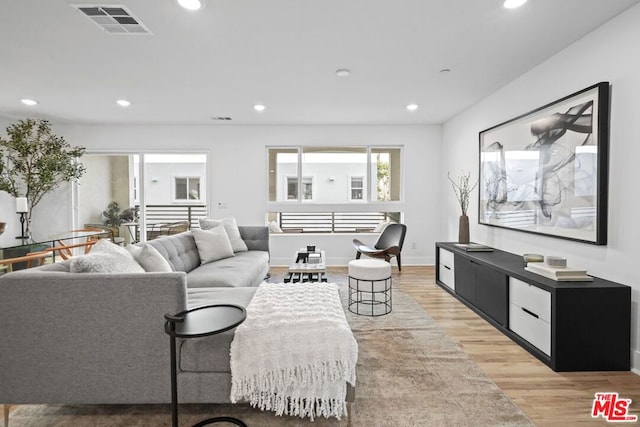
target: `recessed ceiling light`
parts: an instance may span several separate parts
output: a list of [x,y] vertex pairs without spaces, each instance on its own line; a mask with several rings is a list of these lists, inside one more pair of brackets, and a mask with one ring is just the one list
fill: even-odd
[[202,8],[202,4],[200,0],[177,0],[179,4],[179,5],[188,10],[198,10]]
[[350,70],[345,68],[341,68],[341,69],[336,70],[336,75],[340,77],[345,77],[349,76],[351,72]]
[[126,107],[130,106],[131,103],[127,100],[123,99],[120,99],[116,101],[117,104],[122,107]]
[[523,5],[528,0],[505,0],[503,6],[506,8],[510,9],[517,8]]
[[37,101],[30,99],[21,99],[21,102],[26,105],[31,106],[37,105],[38,103]]
[[261,112],[265,110],[266,107],[265,106],[260,104],[256,104],[255,106],[254,104],[254,109],[257,111]]
[[406,106],[406,109],[410,111],[414,111],[418,109],[420,107],[416,104],[410,104]]

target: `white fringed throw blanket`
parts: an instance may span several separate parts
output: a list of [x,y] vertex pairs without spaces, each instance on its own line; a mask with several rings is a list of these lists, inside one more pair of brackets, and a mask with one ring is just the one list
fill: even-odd
[[247,318],[236,330],[230,353],[232,380],[231,399],[233,403],[245,400],[262,410],[276,411],[276,415],[288,415],[313,418],[319,416],[339,418],[347,413],[345,397],[347,382],[354,386],[356,381],[357,343],[347,323],[341,303],[337,285],[324,283],[278,284],[262,283],[247,308]]

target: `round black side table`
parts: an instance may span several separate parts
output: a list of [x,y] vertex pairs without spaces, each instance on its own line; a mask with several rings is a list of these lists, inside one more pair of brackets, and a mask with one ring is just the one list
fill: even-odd
[[[176,354],[176,338],[193,338],[209,336],[221,333],[236,327],[246,319],[246,311],[243,307],[229,304],[221,304],[200,307],[178,313],[174,315],[165,314],[165,331],[170,337],[171,364],[172,426],[178,427],[177,367]],[[228,422],[243,427],[247,427],[245,423],[235,418],[229,417],[215,417],[198,422],[194,427],[199,427],[219,422]]]

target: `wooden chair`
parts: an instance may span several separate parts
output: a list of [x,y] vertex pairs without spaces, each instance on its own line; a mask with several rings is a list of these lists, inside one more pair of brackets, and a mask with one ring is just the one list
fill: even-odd
[[4,259],[0,259],[0,268],[4,269],[8,273],[13,271],[13,265],[16,263],[26,262],[26,268],[30,268],[42,265],[44,264],[46,258],[51,256],[51,253],[48,251],[40,251],[38,252],[33,252],[23,256],[11,258]]
[[401,252],[406,233],[406,225],[402,224],[389,224],[381,234],[373,247],[369,247],[357,239],[353,239],[353,245],[357,252],[356,259],[360,259],[362,254],[376,258],[383,258],[385,261],[390,262],[391,257],[395,256],[397,260],[399,270],[401,271]]
[[151,240],[164,236],[176,234],[189,230],[190,225],[188,221],[178,221],[178,222],[155,224],[151,225],[151,229],[147,233],[147,240]]
[[120,237],[120,227],[118,226],[101,224],[93,223],[84,224],[84,230],[100,231],[104,231],[105,233],[109,233],[111,241],[116,244],[123,245],[125,240],[124,237]]
[[56,246],[51,247],[44,250],[45,252],[56,253],[64,260],[71,259],[74,255],[73,249],[78,248],[84,248],[84,254],[88,254],[95,243],[100,239],[99,235],[94,236],[87,236],[85,241],[83,242],[68,245],[61,240],[56,240]]

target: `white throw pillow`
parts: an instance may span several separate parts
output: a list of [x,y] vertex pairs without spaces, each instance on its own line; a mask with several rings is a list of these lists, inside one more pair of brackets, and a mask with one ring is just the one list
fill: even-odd
[[234,256],[234,252],[227,234],[224,227],[215,227],[209,230],[205,230],[193,229],[192,231],[202,264],[203,264]]
[[143,268],[147,272],[169,272],[173,271],[169,263],[155,247],[146,244],[141,246],[135,245],[130,245],[125,248]]
[[270,232],[275,233],[282,233],[283,231],[279,225],[274,221],[270,221],[268,225],[269,229]]
[[72,258],[70,262],[70,272],[75,273],[144,273],[145,271],[133,258],[129,253],[125,255],[119,253],[101,252],[97,252]]
[[221,225],[223,225],[228,237],[234,252],[248,251],[248,248],[242,238],[235,218],[229,217],[221,220],[209,219],[200,219],[199,221],[201,230],[210,230]]

